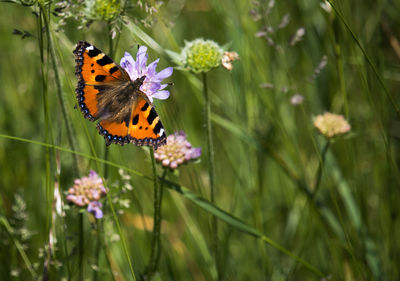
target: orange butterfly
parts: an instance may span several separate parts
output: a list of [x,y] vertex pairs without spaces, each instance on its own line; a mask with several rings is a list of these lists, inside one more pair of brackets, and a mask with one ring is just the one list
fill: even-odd
[[[147,56],[145,47],[141,47],[143,52],[137,58],[137,63],[130,57],[131,66],[125,58],[126,68],[123,68],[94,46],[84,41],[79,41],[74,51],[76,64],[76,75],[78,79],[78,84],[75,92],[77,97],[79,106],[85,118],[91,121],[100,120],[97,125],[100,134],[104,136],[107,146],[114,142],[122,145],[132,142],[140,146],[144,145],[153,146],[155,150],[160,146],[166,144],[166,136],[164,128],[151,102],[153,97],[142,91],[147,89],[156,98],[164,99],[169,96],[169,91],[160,91],[168,85],[159,83],[163,79],[172,74],[172,68],[156,73],[155,70],[158,60],[146,67]],[[136,72],[132,74],[132,65]]]

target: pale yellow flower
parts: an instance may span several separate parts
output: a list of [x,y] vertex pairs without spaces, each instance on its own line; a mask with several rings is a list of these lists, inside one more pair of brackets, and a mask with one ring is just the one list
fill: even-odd
[[351,127],[349,124],[342,115],[339,115],[328,112],[327,112],[322,115],[318,115],[315,119],[314,122],[314,126],[318,129],[321,134],[329,138],[344,134],[350,131]]

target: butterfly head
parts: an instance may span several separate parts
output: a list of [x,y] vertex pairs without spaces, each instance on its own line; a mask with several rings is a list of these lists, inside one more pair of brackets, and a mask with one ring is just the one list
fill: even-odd
[[142,85],[143,85],[144,81],[146,78],[146,76],[142,76],[142,77],[135,79],[137,80],[132,81],[132,84],[135,90],[139,90]]

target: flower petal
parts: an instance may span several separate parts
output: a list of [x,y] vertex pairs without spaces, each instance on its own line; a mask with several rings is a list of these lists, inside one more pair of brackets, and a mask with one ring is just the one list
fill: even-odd
[[155,75],[155,79],[158,81],[160,81],[172,75],[173,71],[173,67],[169,67],[159,72]]
[[147,52],[147,47],[143,46],[140,46],[136,56],[136,69],[138,73],[140,76],[144,74],[146,71],[146,64],[148,57]]
[[99,219],[103,217],[103,213],[101,209],[102,205],[100,202],[96,201],[93,201],[89,203],[87,208],[88,212],[92,213],[96,218],[97,219]]
[[151,96],[152,98],[161,99],[159,100],[164,100],[168,98],[170,94],[170,92],[166,90],[161,90],[163,91],[159,91],[152,95]]
[[128,73],[130,77],[132,80],[136,79],[138,75],[137,74],[136,70],[134,69],[135,65],[135,61],[131,55],[127,52],[126,51],[123,58],[122,56],[120,63],[121,67],[125,69]]
[[159,59],[156,59],[156,60],[152,62],[152,63],[148,65],[147,70],[147,74],[150,79],[156,74],[156,71],[155,70],[159,61]]

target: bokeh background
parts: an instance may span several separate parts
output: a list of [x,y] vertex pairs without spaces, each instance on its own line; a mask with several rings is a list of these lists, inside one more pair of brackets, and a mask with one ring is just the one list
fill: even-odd
[[[76,80],[73,50],[78,39],[90,42],[119,62],[125,51],[135,55],[139,44],[148,47],[150,61],[160,58],[158,70],[171,66],[175,67],[173,75],[168,79],[171,97],[154,103],[168,134],[183,130],[194,147],[202,147],[201,159],[168,173],[168,180],[182,186],[192,193],[178,192],[165,182],[162,210],[162,252],[155,280],[399,280],[400,249],[399,240],[399,148],[400,127],[398,110],[400,78],[400,2],[388,0],[332,1],[337,12],[327,2],[315,0],[289,1],[199,0],[142,1],[130,0],[53,1],[25,2],[12,0],[0,2],[0,274],[2,280],[142,280],[151,252],[153,208],[153,174],[149,150],[131,144],[123,146],[113,145],[107,148],[94,123],[84,119],[80,111],[74,109]],[[215,202],[211,205],[202,75],[188,71],[178,57],[186,42],[197,38],[212,39],[227,50],[237,52],[241,59],[234,62],[232,72],[220,66],[206,73],[211,103],[216,175]],[[90,214],[66,203],[66,192],[74,183],[74,179],[87,175],[92,168],[103,177],[111,195],[104,199],[104,217],[98,222]],[[343,115],[352,127],[349,133],[329,141],[313,127],[314,117],[325,112]],[[55,210],[54,188],[59,188],[64,207],[61,216]],[[107,200],[112,200],[121,226],[119,230]],[[127,254],[130,258],[135,274],[131,273]],[[213,215],[217,216],[218,230],[213,222]],[[112,165],[105,164],[98,159],[107,159]],[[220,214],[215,205],[227,213]],[[84,153],[77,156],[69,150]],[[300,102],[292,101],[296,94]]]

